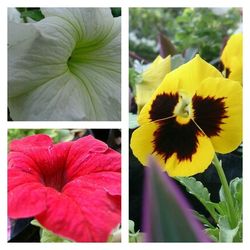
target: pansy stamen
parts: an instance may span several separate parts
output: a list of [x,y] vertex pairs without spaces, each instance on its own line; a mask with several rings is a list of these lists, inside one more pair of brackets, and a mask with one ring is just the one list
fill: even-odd
[[179,94],[179,101],[174,110],[174,114],[183,118],[189,118],[191,115],[192,108],[191,103],[192,105],[191,99],[189,95],[183,91],[180,91]]

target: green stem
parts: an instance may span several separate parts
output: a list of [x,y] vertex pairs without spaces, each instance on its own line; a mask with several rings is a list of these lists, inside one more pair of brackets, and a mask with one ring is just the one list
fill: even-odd
[[218,160],[216,153],[213,160],[213,163],[216,169],[220,179],[223,189],[225,196],[226,202],[228,207],[230,219],[232,229],[233,227],[234,229],[237,225],[237,219],[235,215],[235,211],[233,199],[231,194],[227,180],[224,172],[222,166],[221,161]]

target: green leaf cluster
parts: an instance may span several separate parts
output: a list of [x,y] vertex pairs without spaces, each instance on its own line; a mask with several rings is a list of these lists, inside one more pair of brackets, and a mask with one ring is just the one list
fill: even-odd
[[203,205],[210,214],[212,218],[212,221],[209,221],[205,216],[195,212],[197,217],[203,224],[206,231],[213,241],[220,242],[242,242],[242,178],[236,178],[231,181],[229,185],[230,191],[234,200],[234,205],[236,217],[238,222],[236,226],[233,226],[230,220],[230,212],[226,203],[225,196],[222,187],[220,190],[220,200],[218,203],[212,202],[210,198],[210,194],[207,188],[203,186],[201,182],[196,180],[194,177],[178,177],[177,180],[184,186],[185,186],[188,192],[196,197]]
[[52,138],[55,143],[67,141],[71,141],[75,136],[76,133],[81,132],[85,133],[85,131],[84,130],[80,130],[60,129],[9,129],[8,132],[8,142],[10,142],[15,139],[19,139],[24,137],[33,135],[38,134],[46,134]]
[[115,17],[117,17],[121,16],[121,8],[111,8],[112,15]]
[[113,229],[108,238],[107,242],[121,242],[121,224],[120,224],[115,228]]
[[68,243],[73,242],[69,240],[61,237],[46,229],[36,220],[32,220],[31,223],[31,224],[35,226],[40,227],[40,242],[46,243],[53,242],[53,243],[55,242]]
[[40,8],[17,8],[17,9],[21,14],[21,18],[22,18],[24,22],[28,22],[28,18],[30,18],[35,21],[39,21],[44,18],[44,16],[40,10]]
[[129,221],[129,242],[143,242],[143,233],[139,233],[141,232],[139,230],[135,232],[134,226],[135,227],[134,221],[130,220]]
[[142,77],[141,73],[137,72],[137,70],[136,69],[132,67],[133,68],[129,68],[129,84],[132,90],[134,95],[135,95],[135,85],[140,83],[142,79]]
[[[160,32],[166,35],[171,41],[176,48],[177,53],[184,53],[187,48],[197,48],[200,55],[208,61],[210,61],[219,56],[224,37],[231,35],[236,30],[241,19],[241,10],[236,8],[229,9],[227,12],[222,15],[215,14],[211,9],[207,8],[132,8],[130,11],[130,33],[137,39],[130,39],[130,50],[134,51],[142,57],[150,61],[152,61],[159,52],[153,42],[156,44]],[[148,41],[146,44],[144,40]]]

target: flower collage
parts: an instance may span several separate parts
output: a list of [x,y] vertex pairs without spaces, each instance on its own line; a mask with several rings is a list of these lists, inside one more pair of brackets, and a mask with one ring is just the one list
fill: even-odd
[[20,242],[25,247],[43,248],[45,243],[56,243],[59,249],[69,242],[77,248],[84,247],[83,243],[103,243],[99,245],[87,244],[89,248],[109,248],[127,249],[149,243],[166,243],[155,247],[177,247],[167,243],[239,243],[238,248],[247,245],[247,222],[243,199],[243,175],[247,179],[243,165],[243,93],[244,77],[243,57],[245,5],[241,0],[237,5],[226,1],[208,6],[206,0],[176,1],[176,5],[167,1],[154,1],[110,0],[95,0],[91,2],[76,0],[59,2],[51,0],[37,1],[5,0],[0,4],[5,18],[6,42],[3,47],[6,52],[6,85],[4,89],[1,106],[2,138],[1,147],[4,169],[3,175],[6,200],[2,224],[2,234],[6,235],[3,244],[4,249],[16,248]]

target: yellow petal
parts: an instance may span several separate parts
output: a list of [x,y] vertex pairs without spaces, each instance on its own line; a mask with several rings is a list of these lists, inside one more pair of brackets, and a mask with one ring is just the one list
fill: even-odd
[[[143,108],[139,114],[138,121],[140,125],[151,121],[150,116],[150,112],[152,104],[155,100],[157,96],[164,93],[171,94],[176,94],[183,89],[188,95],[192,96],[203,80],[209,77],[222,77],[221,73],[214,67],[205,61],[197,54],[194,58],[187,63],[182,65],[176,69],[172,71],[166,75],[163,81],[153,94],[147,104]],[[163,109],[165,107],[160,107]]]
[[194,112],[195,120],[201,128],[211,140],[213,144],[215,151],[221,153],[228,153],[234,150],[239,146],[242,141],[242,87],[239,82],[238,82],[223,78],[209,78],[204,80],[199,88],[196,92],[196,95],[199,96],[208,102],[205,106],[201,102],[197,103],[198,114]]
[[169,56],[164,59],[159,55],[153,62],[149,67],[148,69],[143,72],[142,77],[142,82],[138,84],[136,84],[136,101],[138,108],[138,112],[139,114],[142,108],[147,102],[150,98],[155,90],[160,84],[164,78],[166,74],[170,72],[171,70],[171,57]]
[[242,58],[243,37],[242,33],[238,33],[231,36],[228,41],[223,51],[221,56],[221,60],[226,70],[229,70],[229,74],[228,78],[239,82],[242,83],[242,63],[243,65]]
[[165,164],[164,169],[169,175],[173,177],[178,176],[191,176],[203,172],[208,168],[212,161],[215,153],[214,149],[209,138],[204,135],[205,134],[201,134],[197,136],[198,142],[197,152],[192,155],[192,160],[178,161],[177,155],[175,154],[170,158],[168,160]]
[[[132,135],[130,145],[133,153],[144,166],[146,167],[149,155],[153,155],[157,160],[161,166],[163,170],[167,172],[171,176],[190,176],[195,174],[200,173],[207,169],[212,160],[214,156],[214,150],[212,145],[209,139],[197,128],[197,133],[195,137],[196,141],[195,149],[189,148],[192,147],[192,142],[185,139],[189,136],[185,133],[183,134],[183,138],[175,138],[181,135],[178,133],[172,134],[169,140],[169,144],[166,145],[166,153],[160,153],[156,151],[155,138],[156,140],[156,134],[160,129],[160,125],[155,122],[151,122],[144,125],[135,130]],[[183,152],[177,151],[178,149],[188,149],[188,152],[193,152],[187,157],[180,156]],[[174,145],[175,141],[179,141],[181,145]],[[174,133],[174,131],[166,131],[166,135],[168,133]],[[176,148],[177,152],[174,152]]]
[[157,87],[147,86],[149,85],[144,85],[143,82],[135,85],[136,91],[136,95],[135,99],[137,106],[137,113],[139,114],[144,105],[147,103],[150,98]]
[[131,148],[133,153],[144,166],[147,164],[148,159],[149,155],[153,154],[154,148],[152,142],[154,139],[154,132],[158,127],[159,126],[155,123],[149,123],[136,129],[133,133],[131,138],[130,145]]
[[143,84],[156,88],[161,82],[164,79],[165,75],[171,71],[171,56],[169,56],[165,58],[163,58],[159,55],[153,62],[148,69],[143,72]]

